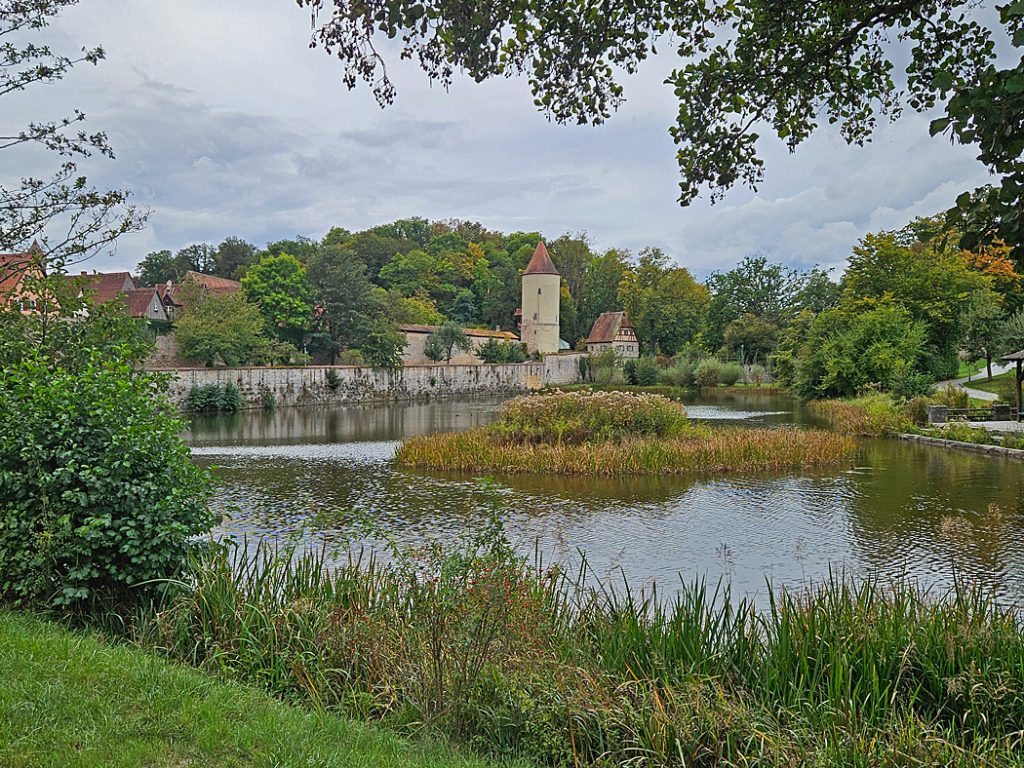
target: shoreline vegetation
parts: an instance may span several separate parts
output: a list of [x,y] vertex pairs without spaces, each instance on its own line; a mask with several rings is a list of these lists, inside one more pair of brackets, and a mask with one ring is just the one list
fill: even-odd
[[129,623],[136,641],[181,662],[262,687],[284,700],[383,724],[401,733],[439,734],[484,755],[527,760],[532,766],[619,766],[644,754],[644,765],[802,765],[1013,764],[1019,757],[1020,723],[1024,721],[1024,643],[1019,614],[966,587],[936,597],[911,585],[833,576],[819,585],[790,592],[769,587],[770,603],[762,607],[700,581],[683,583],[676,595],[601,583],[583,565],[577,574],[527,561],[515,551],[501,529],[496,501],[491,522],[460,544],[395,553],[388,563],[356,556],[333,568],[326,552],[283,550],[267,544],[208,553],[194,563],[189,588],[154,614]]
[[820,430],[782,429],[713,428],[688,421],[683,406],[658,394],[585,390],[559,391],[517,398],[504,405],[497,420],[488,426],[467,431],[410,437],[396,451],[396,462],[403,467],[457,472],[544,473],[602,476],[767,471],[830,465],[854,454],[857,445],[850,437]]

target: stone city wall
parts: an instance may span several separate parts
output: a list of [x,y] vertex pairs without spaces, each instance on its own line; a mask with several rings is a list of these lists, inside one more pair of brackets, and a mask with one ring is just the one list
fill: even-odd
[[[413,400],[499,393],[520,393],[539,389],[545,386],[575,383],[581,381],[579,360],[584,353],[566,353],[520,364],[436,365],[408,366],[393,370],[345,366],[211,368],[180,368],[164,371],[173,375],[169,395],[175,404],[183,407],[192,387],[214,383],[221,384],[233,383],[240,389],[245,407],[261,407],[265,392],[271,392],[278,406],[315,404]],[[338,374],[332,385],[328,372],[333,370]]]

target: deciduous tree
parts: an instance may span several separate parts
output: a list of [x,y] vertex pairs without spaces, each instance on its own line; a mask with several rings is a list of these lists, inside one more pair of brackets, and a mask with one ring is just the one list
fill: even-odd
[[187,285],[182,288],[187,309],[184,316],[176,322],[176,337],[185,357],[202,361],[211,366],[222,362],[230,367],[252,363],[265,341],[263,336],[264,320],[259,307],[249,302],[241,293],[220,294],[207,292],[201,286]]
[[[931,124],[931,133],[947,132],[957,142],[979,146],[979,160],[1000,178],[1000,185],[957,200],[965,237],[995,235],[1024,251],[1024,57],[1002,69],[996,59],[995,35],[1006,34],[1014,47],[1024,47],[1024,0],[1011,0],[998,8],[998,23],[988,14],[974,12],[971,0],[845,0],[841,2],[750,0],[684,3],[553,3],[542,0],[490,4],[484,13],[442,0],[300,0],[312,13],[313,43],[342,60],[346,86],[367,82],[382,106],[396,98],[383,53],[417,62],[430,78],[446,86],[459,71],[476,81],[526,73],[537,107],[558,122],[601,123],[625,98],[619,79],[635,71],[657,49],[674,48],[679,63],[666,79],[679,103],[671,130],[681,174],[680,203],[688,204],[706,187],[715,201],[737,182],[756,188],[764,174],[762,133],[771,132],[793,152],[823,123],[835,124],[846,142],[860,145],[871,138],[879,119],[896,119],[904,108],[925,112],[944,102],[947,114]],[[376,45],[379,37],[401,41],[384,49]]]
[[241,282],[246,298],[258,305],[265,319],[268,329],[285,340],[299,340],[308,326],[312,313],[312,294],[305,267],[292,255],[284,253],[278,256],[266,256],[250,268]]

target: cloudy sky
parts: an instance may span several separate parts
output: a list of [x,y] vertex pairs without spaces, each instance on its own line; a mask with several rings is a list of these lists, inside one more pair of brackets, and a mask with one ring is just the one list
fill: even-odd
[[[866,232],[900,226],[911,218],[947,208],[959,192],[987,181],[973,151],[927,135],[928,115],[908,114],[897,123],[882,126],[869,147],[847,147],[835,131],[822,130],[791,156],[779,142],[765,142],[766,181],[756,195],[738,187],[716,206],[701,199],[685,210],[677,205],[677,169],[668,128],[674,118],[673,95],[661,82],[673,61],[665,56],[626,81],[627,105],[601,127],[557,126],[536,111],[525,81],[503,80],[479,85],[462,79],[448,92],[430,85],[417,68],[390,66],[399,91],[396,105],[381,111],[366,88],[349,91],[341,84],[341,65],[319,50],[309,50],[309,17],[291,0],[83,0],[49,31],[56,44],[70,50],[102,43],[108,58],[98,67],[78,67],[67,80],[5,103],[6,120],[52,119],[72,105],[87,111],[90,129],[107,131],[117,154],[116,161],[91,161],[86,168],[97,185],[129,187],[152,214],[148,230],[121,241],[115,254],[92,261],[94,269],[131,268],[150,250],[239,236],[257,244],[297,235],[320,237],[333,225],[355,230],[407,216],[472,219],[502,231],[539,230],[549,237],[586,230],[599,248],[659,246],[699,276],[730,266],[747,254],[760,251],[795,266],[841,265],[854,242]],[[24,155],[0,158],[0,177],[46,172],[50,167]]]

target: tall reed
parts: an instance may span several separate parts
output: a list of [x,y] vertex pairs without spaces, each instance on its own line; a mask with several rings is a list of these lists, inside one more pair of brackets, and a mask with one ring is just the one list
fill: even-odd
[[540,473],[611,476],[616,475],[656,475],[737,471],[772,471],[834,464],[856,452],[856,443],[849,437],[819,430],[785,429],[712,428],[692,426],[687,435],[664,439],[626,439],[619,442],[568,444],[512,444],[499,440],[486,428],[461,432],[412,437],[403,442],[396,452],[396,461],[402,466],[456,472],[489,472],[509,474]]
[[842,434],[876,437],[885,437],[910,430],[914,426],[907,406],[896,402],[891,395],[883,393],[874,393],[847,400],[817,400],[808,402],[806,407],[811,414],[821,419],[832,429]]
[[323,551],[301,551],[267,545],[212,552],[195,563],[190,588],[149,620],[138,625],[138,639],[184,661],[265,687],[278,695],[409,729],[431,728],[489,754],[525,756],[545,765],[805,765],[1012,764],[1019,759],[1024,721],[1024,638],[1018,612],[1000,606],[975,589],[960,587],[945,595],[931,595],[905,582],[858,581],[836,574],[808,591],[776,590],[766,611],[702,580],[683,584],[674,595],[602,584],[584,569],[571,574],[522,559],[493,520],[471,540],[455,546],[397,553],[387,562],[357,555],[333,566]]

